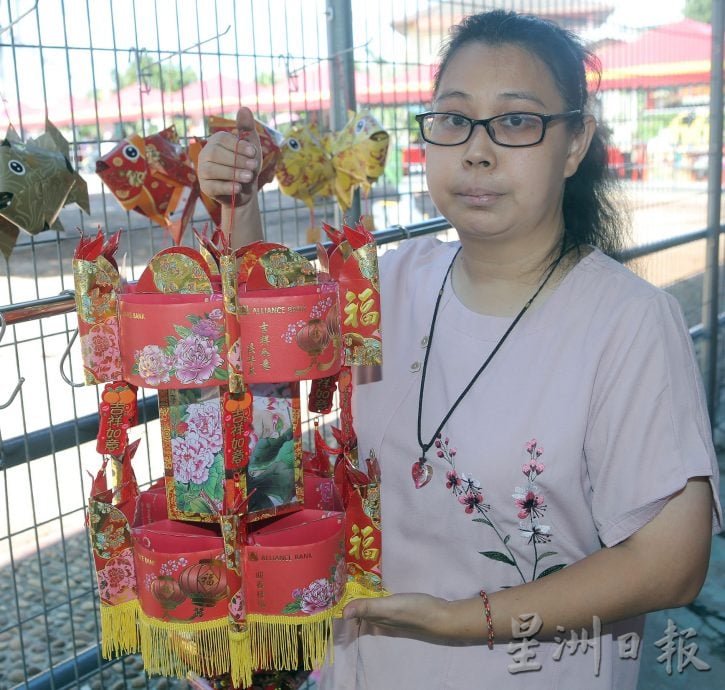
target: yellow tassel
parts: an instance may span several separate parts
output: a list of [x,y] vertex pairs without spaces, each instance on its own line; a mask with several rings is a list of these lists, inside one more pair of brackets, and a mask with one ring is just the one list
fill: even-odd
[[228,671],[230,667],[230,657],[228,623],[227,617],[199,623],[165,621],[149,617],[140,610],[139,619],[141,650],[145,669],[148,673],[184,678],[189,671],[205,677],[219,675]]
[[137,652],[139,648],[139,632],[137,624],[139,611],[139,601],[135,599],[124,603],[112,606],[101,603],[100,612],[102,639],[102,656],[107,659],[113,656]]
[[236,687],[250,687],[252,684],[252,674],[255,669],[252,663],[251,636],[248,629],[241,632],[229,632],[229,643],[232,684]]
[[270,670],[319,669],[323,664],[328,646],[332,644],[332,620],[335,616],[338,606],[321,613],[302,617],[275,615],[249,614],[248,621],[254,665],[258,668]]

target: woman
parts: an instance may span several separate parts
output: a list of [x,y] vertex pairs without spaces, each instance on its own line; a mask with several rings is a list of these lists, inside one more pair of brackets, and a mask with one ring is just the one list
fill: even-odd
[[[336,633],[334,666],[323,671],[322,688],[617,688],[636,688],[642,613],[687,604],[697,595],[706,575],[711,531],[721,529],[717,473],[706,410],[688,333],[675,300],[631,274],[604,253],[617,247],[622,228],[607,197],[605,146],[589,110],[585,69],[595,62],[571,33],[532,17],[496,11],[469,17],[456,27],[442,54],[431,112],[418,116],[426,148],[428,186],[433,201],[457,233],[461,242],[411,241],[381,257],[384,352],[383,380],[358,387],[355,408],[360,455],[375,452],[382,466],[383,576],[390,598],[349,603]],[[208,149],[201,180],[208,194],[231,193],[233,136]]]

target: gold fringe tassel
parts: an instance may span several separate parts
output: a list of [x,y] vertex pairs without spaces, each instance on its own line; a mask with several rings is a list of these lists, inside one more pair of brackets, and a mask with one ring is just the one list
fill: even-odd
[[250,614],[247,620],[248,630],[233,633],[226,617],[201,623],[166,621],[146,616],[136,600],[114,607],[102,605],[103,657],[109,659],[111,654],[141,652],[147,673],[184,678],[189,671],[204,677],[214,676],[231,671],[233,684],[245,687],[251,685],[253,671],[257,669],[273,670],[320,669],[329,652],[329,661],[333,660],[332,619],[341,617],[343,608],[353,599],[387,596],[386,591],[374,591],[358,583],[347,583],[341,602],[332,608],[317,614],[297,617],[280,615]]
[[332,643],[332,620],[337,612],[339,605],[320,613],[302,617],[279,615],[249,614],[247,621],[251,637],[251,644],[255,667],[267,670],[293,670],[301,667],[308,670],[320,668],[325,658],[328,645]]
[[141,611],[139,615],[139,623],[142,655],[145,669],[148,673],[184,678],[189,671],[205,677],[219,675],[230,670],[230,649],[227,617],[199,623],[165,621],[149,617]]
[[100,613],[102,640],[102,655],[106,660],[114,656],[137,652],[139,648],[139,634],[137,622],[140,608],[138,600],[134,599],[117,605],[107,605],[101,602]]
[[251,637],[248,629],[241,632],[234,632],[230,630],[229,635],[229,648],[230,654],[231,676],[232,682],[235,687],[250,687],[252,684],[252,674],[255,669],[252,663]]
[[358,598],[375,598],[389,595],[385,590],[375,591],[356,582],[349,582],[339,603],[330,609],[317,614],[300,617],[279,615],[249,614],[247,621],[251,637],[251,647],[255,667],[267,670],[293,670],[301,667],[308,670],[321,668],[329,651],[329,662],[332,663],[334,655],[332,625],[332,619],[341,617],[343,608],[351,601]]

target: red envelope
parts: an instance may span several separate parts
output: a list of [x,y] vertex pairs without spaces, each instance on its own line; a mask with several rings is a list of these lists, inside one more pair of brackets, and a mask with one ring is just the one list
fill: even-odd
[[334,244],[328,251],[329,274],[331,278],[339,283],[342,320],[341,328],[345,351],[344,362],[346,366],[359,365],[378,365],[382,363],[382,341],[380,328],[381,308],[376,244],[373,236],[359,223],[356,227],[343,226],[343,231],[339,232],[327,224],[322,226]]
[[92,241],[82,236],[73,258],[73,270],[78,323],[86,384],[90,385],[115,381],[121,378],[121,360],[118,336],[117,295],[121,288],[121,282],[114,256],[118,246],[120,232],[113,235],[105,243],[101,229]]
[[134,385],[160,389],[179,389],[218,386],[227,380],[226,353],[221,295],[195,294],[141,294],[137,292],[119,295],[119,325],[123,372],[123,378]]

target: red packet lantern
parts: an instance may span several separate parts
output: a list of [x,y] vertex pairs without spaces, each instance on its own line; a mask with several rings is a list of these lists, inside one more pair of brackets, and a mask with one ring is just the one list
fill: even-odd
[[371,185],[383,173],[389,142],[389,135],[368,111],[353,114],[345,127],[331,138],[330,151],[335,169],[335,192],[339,203],[344,212],[351,207],[355,188],[361,187],[365,194],[369,193]]
[[106,242],[100,229],[94,239],[82,237],[74,253],[73,266],[76,304],[85,378],[85,382],[89,385],[115,381],[121,378],[121,360],[119,344],[117,309],[117,295],[121,288],[121,280],[114,256],[119,242],[120,232],[115,233]]
[[11,125],[0,145],[0,251],[9,259],[21,229],[33,235],[48,229],[63,230],[59,215],[64,206],[76,202],[86,213],[90,213],[89,199],[86,181],[72,168],[68,142],[50,121],[46,120],[44,133],[35,139],[22,140]]

